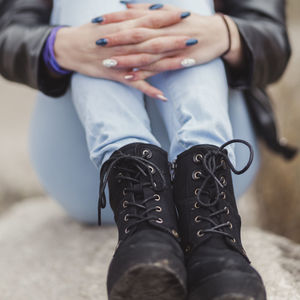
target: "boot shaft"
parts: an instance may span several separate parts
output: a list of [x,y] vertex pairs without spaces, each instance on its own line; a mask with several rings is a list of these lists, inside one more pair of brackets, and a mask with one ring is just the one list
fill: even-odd
[[124,240],[136,231],[146,230],[150,228],[156,228],[160,230],[168,232],[176,238],[178,238],[177,227],[177,220],[175,206],[173,199],[168,159],[167,153],[159,147],[153,145],[138,143],[134,143],[124,147],[114,153],[104,167],[113,166],[110,170],[108,181],[110,204],[114,213],[116,223],[119,230],[119,240]]
[[214,248],[227,248],[234,249],[245,255],[241,242],[240,232],[241,220],[237,210],[232,181],[231,171],[228,161],[227,151],[211,145],[200,145],[195,146],[179,155],[175,165],[174,192],[174,197],[179,215],[179,221],[180,235],[183,236],[183,247],[187,253],[201,245]]

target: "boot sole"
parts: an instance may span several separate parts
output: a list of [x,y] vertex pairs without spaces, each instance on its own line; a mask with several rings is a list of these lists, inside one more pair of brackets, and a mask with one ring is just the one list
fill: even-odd
[[245,273],[239,272],[233,272],[231,273],[227,272],[225,273],[221,273],[206,279],[195,289],[189,294],[188,300],[266,300],[266,294],[264,286],[262,282],[258,277],[249,275]]
[[182,300],[186,298],[186,291],[184,283],[180,281],[180,280],[176,274],[166,267],[162,267],[156,264],[142,264],[134,267],[124,274],[114,286],[109,296],[109,300]]

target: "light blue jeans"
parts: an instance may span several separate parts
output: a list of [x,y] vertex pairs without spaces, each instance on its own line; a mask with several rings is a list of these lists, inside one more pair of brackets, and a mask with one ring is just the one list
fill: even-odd
[[[97,223],[97,198],[99,170],[102,164],[114,151],[127,144],[137,142],[149,143],[161,146],[169,152],[169,158],[172,162],[178,154],[195,145],[202,144],[213,144],[219,146],[234,137],[246,139],[255,145],[255,139],[242,95],[237,91],[229,91],[222,61],[218,59],[204,65],[178,71],[162,73],[150,79],[151,84],[162,90],[169,100],[167,103],[152,99],[145,99],[141,92],[116,82],[74,74],[69,91],[64,97],[54,100],[40,94],[32,122],[31,143],[31,156],[36,169],[46,189],[67,211],[71,216],[83,222]],[[56,24],[79,25],[87,22],[96,15],[124,9],[124,5],[115,0],[109,2],[91,0],[77,1],[57,0],[54,4],[52,22]],[[213,14],[212,0],[189,1],[170,0],[163,1],[203,15]],[[234,178],[237,196],[241,195],[253,177],[258,165],[257,159],[246,177]],[[247,151],[240,148],[228,147],[230,159],[239,166],[246,162]],[[103,214],[103,221],[112,221],[112,213],[108,207]]]

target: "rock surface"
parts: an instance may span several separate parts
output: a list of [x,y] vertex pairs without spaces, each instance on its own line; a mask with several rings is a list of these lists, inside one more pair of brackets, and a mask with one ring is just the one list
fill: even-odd
[[[53,300],[62,299],[66,300],[107,299],[106,295],[105,284],[107,268],[116,243],[117,234],[115,227],[89,227],[79,224],[67,217],[64,213],[51,199],[32,199],[17,204],[4,214],[0,220],[0,290],[1,300]],[[245,246],[251,259],[264,278],[270,300],[300,300],[300,247],[284,238],[273,235],[255,228],[246,227],[243,234]]]

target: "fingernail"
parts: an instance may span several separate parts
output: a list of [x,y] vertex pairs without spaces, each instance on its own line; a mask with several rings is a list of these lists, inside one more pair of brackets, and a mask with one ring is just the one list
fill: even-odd
[[107,39],[103,38],[100,39],[96,41],[96,45],[100,46],[104,46],[107,45],[108,41]]
[[161,95],[157,95],[157,98],[163,100],[163,101],[167,101],[168,100],[165,96]]
[[97,17],[91,20],[92,23],[102,23],[104,19],[102,18],[104,17],[101,16]]
[[148,8],[151,10],[157,10],[163,8],[164,5],[162,4],[156,4],[152,5]]
[[198,40],[196,39],[189,39],[188,41],[187,39],[186,46],[192,46],[198,43]]
[[132,71],[135,72],[139,71],[139,68],[133,68]]
[[118,62],[116,60],[112,59],[106,59],[102,61],[102,65],[108,68],[111,68],[117,66]]
[[189,12],[183,12],[181,15],[182,20],[183,19],[188,17],[192,14]]
[[129,80],[133,79],[134,77],[134,75],[126,75],[125,74],[124,79]]
[[184,67],[188,67],[192,66],[196,64],[196,60],[192,58],[185,58],[187,59],[183,59],[181,62],[181,65]]
[[122,4],[126,4],[125,5],[133,2],[129,0],[120,0],[121,5]]

